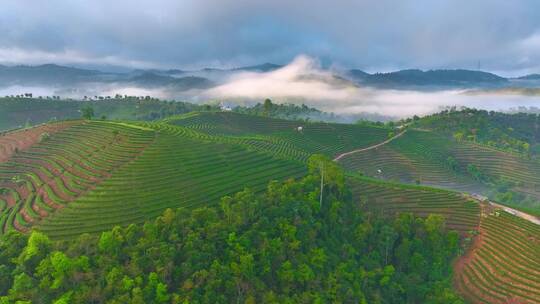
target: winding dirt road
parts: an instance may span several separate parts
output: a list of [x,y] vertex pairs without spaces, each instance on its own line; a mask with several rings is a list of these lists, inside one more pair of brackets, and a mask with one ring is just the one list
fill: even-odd
[[538,225],[540,225],[540,218],[539,218],[535,216],[503,205],[489,201],[489,204],[497,209],[501,209],[506,212]]
[[407,132],[407,130],[405,130],[400,133],[382,142],[375,145],[360,149],[351,151],[344,153],[340,154],[334,158],[334,161],[337,161],[344,157],[355,153],[362,152],[370,150],[375,149],[388,143],[398,138]]
[[[501,209],[508,213],[521,218],[537,225],[540,225],[540,218],[530,214],[511,208],[507,206],[503,205],[490,201],[489,200],[489,204],[497,209]],[[380,143],[368,147],[347,152],[340,154],[333,159],[333,161],[338,161],[344,157],[355,153],[362,152],[370,150],[375,149],[389,143],[394,140],[400,137],[407,132],[406,128],[405,130],[394,136]]]

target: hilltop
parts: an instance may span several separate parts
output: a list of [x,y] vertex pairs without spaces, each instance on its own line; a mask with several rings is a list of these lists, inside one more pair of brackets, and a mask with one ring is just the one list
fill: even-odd
[[[34,275],[20,290],[9,275],[4,276],[0,296],[11,290],[10,299],[33,299],[39,296],[31,290],[42,290],[48,298],[87,299],[87,294],[78,287],[87,286],[97,294],[166,302],[172,298],[224,302],[231,298],[268,299],[373,299],[389,297],[387,301],[433,301],[437,303],[462,303],[455,291],[474,304],[485,298],[500,304],[510,298],[532,302],[540,288],[530,275],[540,270],[534,262],[538,257],[538,226],[489,201],[494,200],[533,214],[539,214],[540,161],[518,152],[453,134],[468,129],[469,124],[505,130],[511,127],[526,141],[535,137],[525,136],[529,122],[504,114],[467,110],[411,119],[398,128],[393,124],[344,124],[281,119],[269,117],[292,109],[261,107],[248,114],[229,111],[193,111],[187,108],[185,113],[151,121],[83,119],[56,122],[9,132],[0,137],[0,176],[0,245],[14,248],[0,255],[0,263],[21,278],[21,266]],[[58,257],[74,267],[64,275],[78,282],[76,286],[63,279],[52,289],[36,287],[49,279],[42,270]],[[199,281],[205,272],[205,282],[224,277],[243,286],[241,294],[215,281],[211,288]],[[92,276],[107,276],[111,291],[99,290]],[[342,292],[333,292],[315,281],[340,281]],[[40,255],[27,259],[28,247],[40,243]],[[159,253],[149,265],[143,261],[140,252]],[[159,263],[182,263],[182,275],[170,276],[177,268]],[[354,285],[367,278],[375,278],[369,288]],[[117,290],[111,284],[129,281],[125,291]],[[223,288],[222,297],[211,296]],[[141,267],[133,270],[129,260]],[[363,269],[358,274],[349,269]],[[302,295],[291,292],[303,289]]]
[[480,143],[513,152],[521,153],[535,158],[540,151],[540,115],[529,113],[517,113],[511,114],[498,112],[473,109],[450,109],[433,115],[429,115],[413,122],[413,126],[424,129],[428,129],[446,134],[452,136],[458,140],[463,140]]
[[349,74],[357,81],[362,84],[379,87],[398,87],[435,86],[458,87],[496,86],[505,85],[509,80],[505,78],[488,72],[459,69],[453,70],[432,70],[424,71],[417,69],[409,69],[386,73],[377,73],[371,74],[358,70],[351,70]]
[[[274,72],[287,66],[270,63],[256,65],[226,69],[214,68],[204,68],[196,70],[166,69],[145,69],[106,71],[48,64],[35,66],[0,66],[0,82],[2,87],[16,86],[46,87],[68,91],[77,88],[91,88],[97,86],[105,88],[109,85],[131,84],[145,88],[168,88],[180,92],[192,89],[204,89],[218,86],[224,80],[243,72],[262,73]],[[319,79],[319,81],[332,83],[336,82],[381,88],[404,89],[490,88],[523,87],[528,87],[538,79],[537,75],[533,74],[515,78],[506,78],[489,72],[463,69],[445,69],[429,70],[409,69],[383,73],[370,73],[357,69],[346,69],[339,70],[320,68],[327,74],[333,76]],[[308,74],[298,76],[307,80],[315,76]]]

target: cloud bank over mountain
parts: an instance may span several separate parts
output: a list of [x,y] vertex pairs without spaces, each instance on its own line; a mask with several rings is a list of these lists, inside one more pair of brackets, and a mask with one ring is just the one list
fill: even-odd
[[370,87],[365,87],[339,77],[331,70],[322,69],[317,61],[307,56],[299,56],[289,64],[277,70],[264,73],[244,72],[234,74],[224,83],[200,93],[208,99],[229,100],[241,103],[249,101],[257,102],[269,97],[278,102],[304,103],[328,111],[340,114],[361,113],[373,113],[400,118],[432,113],[448,106],[462,106],[482,108],[492,110],[503,110],[519,106],[535,106],[540,102],[540,98],[536,96],[515,96],[492,94],[478,94],[472,95],[464,94],[468,91],[452,89],[432,91],[377,89]]
[[122,95],[155,97],[163,99],[202,102],[210,101],[249,105],[271,98],[275,103],[287,103],[304,104],[342,115],[368,113],[400,118],[431,113],[448,106],[462,106],[482,108],[492,110],[503,110],[519,106],[537,106],[540,102],[540,94],[537,89],[540,83],[533,74],[525,79],[509,79],[485,72],[461,70],[443,70],[431,71],[407,70],[381,74],[369,74],[361,71],[342,69],[338,67],[325,68],[317,59],[302,54],[285,66],[267,64],[228,70],[205,69],[191,71],[169,70],[136,70],[125,73],[111,73],[53,65],[0,67],[0,96],[32,93],[36,96],[54,95],[73,98]]
[[200,0],[159,0],[127,1],[49,0],[46,5],[36,5],[32,0],[7,0],[2,2],[0,13],[0,62],[34,64],[53,62],[63,64],[96,65],[114,65],[134,67],[162,67],[196,68],[212,66],[219,67],[231,67],[266,62],[287,63],[299,54],[305,54],[320,59],[324,65],[336,64],[376,71],[406,68],[478,68],[510,74],[536,72],[540,71],[540,2],[533,0],[506,1],[502,0],[412,0],[396,1],[386,0],[300,1]]

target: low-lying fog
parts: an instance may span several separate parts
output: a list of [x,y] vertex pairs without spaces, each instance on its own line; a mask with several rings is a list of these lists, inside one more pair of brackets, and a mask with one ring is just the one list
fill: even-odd
[[[192,90],[179,92],[172,88],[153,89],[133,87],[111,83],[98,83],[88,84],[74,89],[58,88],[26,87],[20,86],[0,88],[0,95],[14,95],[32,92],[34,96],[59,95],[63,97],[79,98],[98,95],[104,96],[117,94],[143,96],[149,95],[154,97],[195,102],[222,101],[232,104],[251,104],[269,98],[278,103],[287,102],[307,105],[338,114],[374,113],[399,118],[432,113],[448,106],[463,106],[503,111],[522,106],[527,107],[540,106],[540,96],[512,94],[482,93],[468,94],[463,90],[440,90],[434,91],[377,89],[359,86],[341,77],[334,76],[340,74],[339,69],[322,69],[317,61],[305,56],[299,56],[294,61],[280,69],[268,72],[249,72],[241,71],[224,73],[220,70],[215,78],[210,70],[203,75],[216,82],[216,86],[205,90]],[[196,73],[201,77],[201,71]],[[181,76],[193,75],[188,73]]]

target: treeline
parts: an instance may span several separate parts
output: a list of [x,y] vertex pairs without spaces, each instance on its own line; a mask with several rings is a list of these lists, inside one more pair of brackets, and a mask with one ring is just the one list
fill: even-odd
[[415,127],[430,129],[448,134],[452,136],[459,141],[464,140],[477,142],[513,152],[519,153],[530,156],[538,156],[540,152],[540,116],[532,113],[517,113],[511,114],[499,112],[465,108],[458,110],[455,108],[450,108],[439,113],[413,120]]
[[267,99],[262,103],[258,103],[252,106],[237,106],[231,109],[232,111],[245,114],[292,120],[296,120],[320,122],[347,123],[374,126],[385,126],[394,127],[394,122],[388,117],[374,113],[362,113],[336,114],[332,112],[327,112],[308,106],[304,104],[298,105],[290,103],[274,103],[271,99]]
[[[38,231],[25,235],[12,232],[2,237],[0,244],[0,303],[92,303],[439,303],[463,303],[451,289],[452,261],[460,250],[458,233],[446,230],[442,216],[432,215],[423,220],[405,212],[394,219],[383,219],[361,211],[344,184],[343,173],[328,160],[320,157],[310,160],[310,174],[303,179],[269,183],[266,192],[257,194],[247,189],[232,196],[223,197],[218,205],[191,210],[185,209],[167,210],[158,218],[140,225],[117,227],[98,236],[84,234],[72,241],[52,241]],[[320,168],[324,175],[324,187],[321,195]]]
[[57,100],[30,98],[0,98],[0,130],[13,129],[47,122],[53,120],[75,119],[81,117],[81,110],[90,107],[93,109],[95,118],[132,120],[151,120],[160,119],[168,116],[186,113],[191,111],[214,110],[219,108],[215,106],[205,105],[199,105],[186,102],[161,100],[153,98],[142,98],[129,97],[115,98],[104,100],[79,100],[61,99]]
[[247,107],[243,106],[237,106],[232,109],[235,112],[252,115],[263,116],[293,120],[331,121],[337,121],[341,119],[332,113],[323,112],[315,108],[309,107],[304,104],[300,105],[297,105],[289,103],[284,103],[280,104],[272,102],[270,99],[266,99],[263,103],[258,103],[252,106]]

